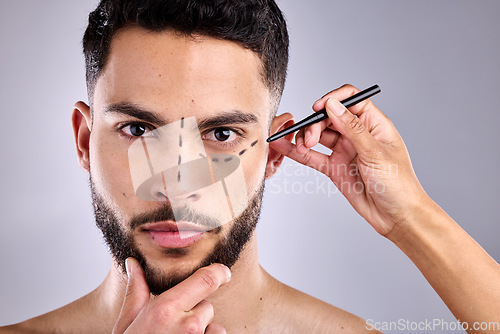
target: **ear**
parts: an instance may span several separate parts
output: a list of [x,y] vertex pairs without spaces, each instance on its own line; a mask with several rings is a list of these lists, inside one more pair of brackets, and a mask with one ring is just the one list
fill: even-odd
[[[271,147],[269,147],[268,160],[267,160],[265,180],[274,175],[280,166],[285,156],[276,151]],[[271,135],[288,127],[293,125],[295,123],[293,115],[289,113],[285,113],[274,118],[271,124],[270,131],[270,135]],[[287,140],[291,142],[294,136],[294,132],[284,137]]]
[[82,168],[88,172],[90,172],[89,147],[90,142],[91,126],[91,114],[89,106],[83,102],[81,100],[75,104],[72,116],[72,123],[77,151],[78,161]]

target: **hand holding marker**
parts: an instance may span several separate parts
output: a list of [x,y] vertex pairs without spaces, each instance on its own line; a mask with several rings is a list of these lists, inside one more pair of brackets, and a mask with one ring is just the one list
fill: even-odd
[[[310,125],[321,121],[328,118],[327,112],[325,108],[319,111],[314,113],[306,118],[291,126],[283,130],[276,133],[268,138],[266,142],[271,142],[275,140],[279,139],[293,132],[297,131]],[[352,96],[341,101],[340,102],[347,108],[351,107],[358,103],[371,97],[381,91],[379,85],[374,85]]]

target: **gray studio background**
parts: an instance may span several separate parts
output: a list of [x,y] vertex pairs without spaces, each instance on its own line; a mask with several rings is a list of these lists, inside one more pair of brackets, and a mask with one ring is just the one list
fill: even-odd
[[[440,205],[499,262],[500,258],[499,190],[500,186],[499,168],[500,80],[500,1],[317,1],[281,0],[280,5],[287,18],[291,40],[291,59],[288,78],[280,112],[292,112],[298,120],[308,115],[315,100],[328,91],[348,82],[363,88],[378,83],[383,91],[373,100],[393,121],[407,144],[417,176],[430,196]],[[1,207],[0,250],[0,325],[17,322],[57,308],[91,291],[103,280],[110,266],[107,250],[93,221],[87,175],[78,165],[70,119],[73,103],[86,97],[81,40],[89,11],[95,7],[97,0],[21,0],[13,1],[1,0],[0,5],[0,111]],[[374,231],[333,187],[329,195],[327,178],[286,159],[283,171],[267,184],[259,230],[260,259],[264,268],[281,281],[362,317],[379,321],[441,319],[452,321],[453,316],[413,264],[401,251]]]

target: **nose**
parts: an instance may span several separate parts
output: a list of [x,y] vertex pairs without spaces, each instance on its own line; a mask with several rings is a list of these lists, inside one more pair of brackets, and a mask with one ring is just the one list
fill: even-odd
[[143,184],[137,192],[138,196],[142,195],[150,200],[163,201],[167,199],[172,202],[187,201],[195,201],[201,199],[201,189],[213,183],[213,175],[209,171],[210,169],[206,158],[200,158],[195,160],[189,161],[167,169],[153,176]]
[[194,117],[189,117],[166,125],[156,129],[148,137],[142,137],[131,145],[129,149],[129,163],[133,185],[139,198],[148,201],[172,201],[199,200],[200,194],[196,191],[201,188],[205,181],[200,179],[201,171],[199,162],[192,164],[205,155],[204,145]]
[[201,199],[201,191],[197,190],[190,192],[184,193],[180,193],[175,194],[172,190],[170,196],[166,186],[163,181],[164,177],[162,177],[162,182],[153,182],[150,187],[148,196],[149,200],[162,202],[169,201],[172,205],[188,204],[197,201]]

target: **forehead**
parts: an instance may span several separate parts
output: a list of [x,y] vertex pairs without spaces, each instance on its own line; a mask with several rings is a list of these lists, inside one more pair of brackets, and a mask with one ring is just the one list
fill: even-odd
[[270,99],[269,92],[263,82],[261,74],[261,62],[257,55],[233,42],[203,36],[188,37],[172,31],[152,32],[136,26],[119,31],[113,38],[107,63],[96,83],[94,99],[94,109],[99,110],[111,104],[125,101],[147,107],[151,109],[169,113],[172,120],[187,116],[195,116],[200,113],[225,109],[238,109],[256,113],[259,118],[266,119],[270,108]]

